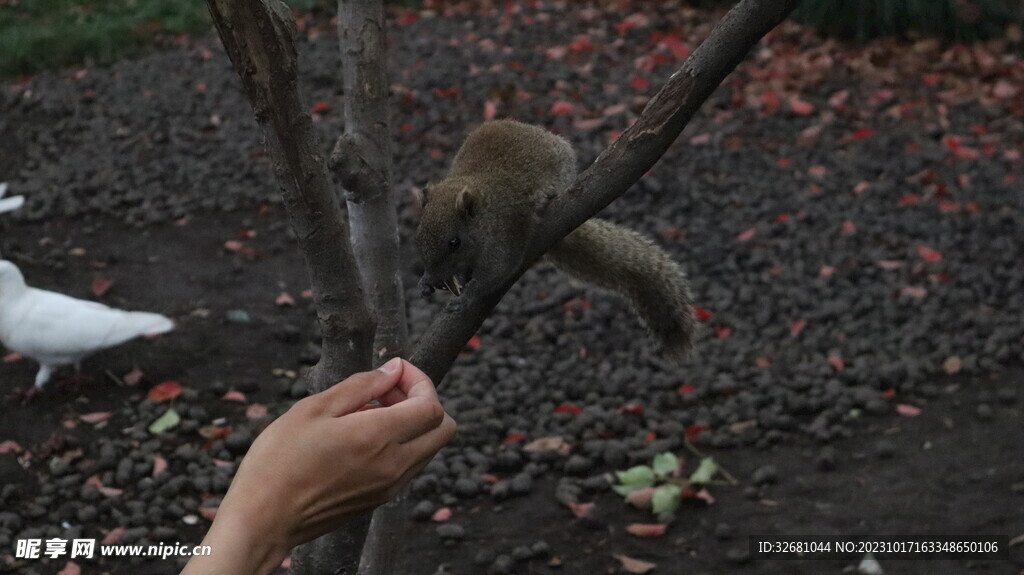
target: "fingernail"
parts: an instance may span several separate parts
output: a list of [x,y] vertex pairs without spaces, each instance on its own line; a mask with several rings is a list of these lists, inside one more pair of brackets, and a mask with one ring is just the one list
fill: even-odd
[[401,358],[395,357],[390,360],[379,367],[378,370],[387,374],[392,374],[398,371],[401,364]]

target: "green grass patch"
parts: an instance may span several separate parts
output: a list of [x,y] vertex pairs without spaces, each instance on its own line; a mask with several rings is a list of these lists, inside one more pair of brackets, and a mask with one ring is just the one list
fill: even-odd
[[[0,76],[14,76],[33,73],[42,70],[89,63],[107,64],[139,53],[156,42],[182,34],[206,33],[212,29],[206,2],[200,0],[0,0]],[[296,10],[306,11],[319,7],[333,9],[333,0],[286,0]]]

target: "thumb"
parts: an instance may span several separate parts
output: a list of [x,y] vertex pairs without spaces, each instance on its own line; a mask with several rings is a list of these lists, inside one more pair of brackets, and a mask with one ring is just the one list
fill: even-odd
[[364,406],[371,401],[380,398],[396,387],[401,379],[404,363],[398,358],[394,358],[373,371],[357,373],[329,388],[320,394],[326,405],[326,412],[333,417],[338,417],[352,413]]

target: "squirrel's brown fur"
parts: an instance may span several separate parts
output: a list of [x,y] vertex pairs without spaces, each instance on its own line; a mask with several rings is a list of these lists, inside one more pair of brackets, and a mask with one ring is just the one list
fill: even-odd
[[[469,281],[490,285],[506,280],[522,263],[528,243],[550,199],[566,190],[575,178],[575,155],[568,141],[536,126],[507,120],[487,122],[470,134],[456,155],[446,179],[425,189],[423,214],[415,239],[426,269],[420,284],[427,293],[440,286],[458,295]],[[681,268],[663,251],[641,235],[622,227],[596,218],[585,223],[550,249],[547,256],[558,268],[579,279],[616,292],[627,299],[651,333],[661,342],[665,355],[676,361],[686,356],[693,343],[696,324],[689,287]]]

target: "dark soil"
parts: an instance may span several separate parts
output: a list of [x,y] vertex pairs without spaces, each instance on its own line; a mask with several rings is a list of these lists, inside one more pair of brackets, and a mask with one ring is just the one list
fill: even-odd
[[[412,485],[413,504],[448,506],[465,539],[443,543],[435,523],[408,523],[403,573],[484,573],[517,547],[545,541],[551,552],[511,566],[511,573],[616,572],[615,552],[658,563],[657,573],[840,573],[850,562],[747,561],[748,534],[992,534],[1011,538],[1024,533],[1021,395],[1024,391],[1024,233],[1021,203],[1022,98],[998,82],[1020,80],[1020,59],[1009,54],[989,63],[982,52],[883,43],[855,49],[828,44],[788,25],[741,67],[657,167],[603,215],[651,235],[684,264],[707,318],[705,339],[693,360],[679,369],[665,364],[621,301],[539,266],[511,291],[441,387],[447,407],[460,424],[459,438]],[[302,264],[289,235],[257,130],[224,55],[212,38],[106,69],[46,74],[5,90],[0,100],[0,173],[29,203],[7,221],[0,248],[36,286],[87,298],[95,276],[116,281],[104,303],[165,313],[179,321],[175,333],[97,354],[83,365],[84,383],[50,387],[34,404],[19,406],[15,395],[31,383],[36,365],[26,360],[1,364],[0,442],[11,439],[34,455],[21,466],[13,454],[0,456],[0,565],[25,574],[58,572],[64,561],[12,562],[15,538],[95,536],[126,526],[121,541],[198,541],[207,520],[186,524],[223,494],[232,470],[214,461],[237,461],[267,419],[247,419],[244,404],[219,399],[232,388],[276,415],[303,392],[289,375],[317,358],[315,323]],[[637,63],[643,54],[673,54],[653,35],[679,32],[692,49],[712,16],[662,7],[654,21],[621,27],[628,11],[567,11],[557,5],[514,13],[453,12],[443,19],[405,18],[394,27],[396,168],[412,329],[420,333],[443,298],[424,303],[416,295],[417,264],[407,236],[416,222],[415,188],[439,177],[466,130],[483,119],[485,99],[495,101],[499,115],[548,125],[571,138],[584,166],[638,111],[674,63]],[[736,475],[741,485],[712,487],[714,505],[687,500],[662,538],[641,539],[623,532],[624,525],[657,521],[608,492],[600,477],[669,450],[687,458],[687,473],[697,466],[684,437]],[[327,22],[305,21],[302,67],[326,140],[338,132],[341,97],[333,91],[336,48]],[[886,562],[886,573],[1018,573],[1024,566],[1019,546],[1008,561]],[[145,429],[167,406],[143,399],[150,386],[176,380],[190,390],[171,403],[185,421],[159,438]],[[572,457],[523,452],[524,443],[555,435],[573,445]],[[85,572],[135,573],[144,567],[121,562],[83,563]],[[82,486],[92,476],[124,493],[107,499]],[[576,520],[563,502],[596,502],[594,516]],[[495,481],[524,481],[524,494],[505,500]],[[111,420],[93,426],[77,416],[111,411]],[[231,435],[210,441],[198,432],[213,424]],[[176,572],[175,562],[146,563],[145,572]],[[145,374],[135,388],[120,381],[136,366]],[[168,460],[168,471],[150,478],[155,455]],[[825,449],[833,451],[835,470],[821,471]],[[899,416],[898,404],[922,409],[918,417]],[[752,487],[755,476],[775,475],[778,483]],[[559,101],[573,104],[571,115],[551,114]],[[293,307],[274,304],[283,291],[298,302]],[[813,106],[810,115],[791,96]]]

